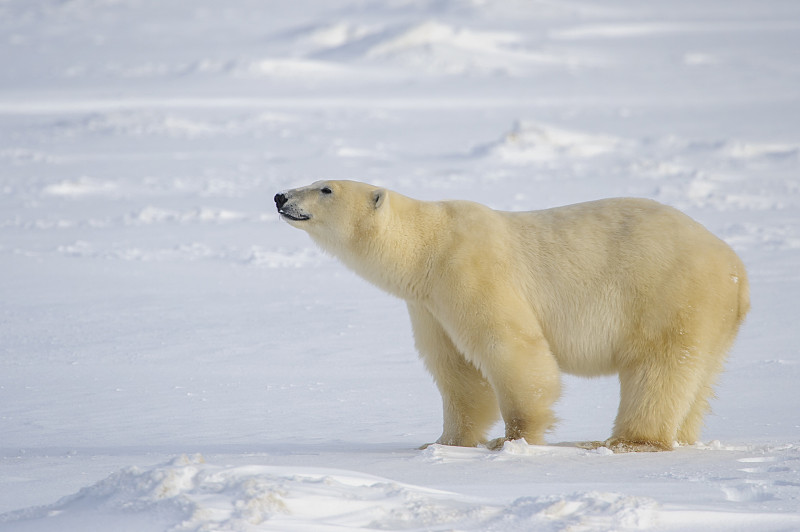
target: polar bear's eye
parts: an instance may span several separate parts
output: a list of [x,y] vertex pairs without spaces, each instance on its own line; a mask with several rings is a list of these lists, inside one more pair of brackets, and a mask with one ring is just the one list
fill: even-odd
[[324,187],[321,189],[321,193],[326,194],[331,194],[332,192],[332,190],[328,187]]

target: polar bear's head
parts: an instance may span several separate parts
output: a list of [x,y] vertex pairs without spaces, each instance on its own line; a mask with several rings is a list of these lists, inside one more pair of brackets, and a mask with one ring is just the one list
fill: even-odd
[[349,248],[357,244],[365,244],[374,234],[386,202],[388,191],[363,183],[351,181],[318,181],[308,186],[284,191],[276,194],[274,198],[278,212],[289,224],[305,231],[321,246],[335,254],[343,248]]

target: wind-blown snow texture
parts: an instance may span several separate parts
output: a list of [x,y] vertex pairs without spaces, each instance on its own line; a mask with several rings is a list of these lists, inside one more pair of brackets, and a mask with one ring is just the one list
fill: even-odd
[[[797,311],[800,283],[800,3],[780,0],[705,1],[355,0],[264,2],[253,0],[0,0],[0,464],[0,530],[424,530],[790,530],[800,528],[800,409]],[[323,178],[349,178],[381,184],[422,199],[470,198],[500,209],[528,210],[611,196],[646,196],[683,209],[734,246],[750,269],[753,309],[729,360],[701,444],[667,453],[618,455],[557,444],[608,437],[618,400],[616,379],[567,379],[557,413],[562,420],[544,448],[512,442],[499,452],[436,446],[415,450],[440,435],[441,399],[416,356],[403,303],[376,290],[316,249],[305,235],[280,222],[270,201],[275,192]]]

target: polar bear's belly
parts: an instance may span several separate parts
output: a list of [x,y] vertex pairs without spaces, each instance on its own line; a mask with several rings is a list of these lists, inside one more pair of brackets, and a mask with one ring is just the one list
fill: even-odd
[[584,349],[579,346],[571,346],[568,348],[563,348],[554,350],[554,354],[561,370],[566,373],[586,377],[605,375],[617,373],[617,367],[615,361],[615,352],[602,346],[588,346]]
[[617,353],[620,348],[621,331],[626,327],[620,316],[616,316],[607,308],[591,308],[595,305],[589,305],[582,308],[576,309],[570,316],[563,313],[552,315],[541,324],[551,350],[561,370],[567,373],[583,376],[596,376],[617,373]]

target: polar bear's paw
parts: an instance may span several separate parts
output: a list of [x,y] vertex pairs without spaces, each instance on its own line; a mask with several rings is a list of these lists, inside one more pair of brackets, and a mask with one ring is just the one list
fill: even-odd
[[606,441],[586,441],[584,442],[577,442],[573,445],[581,449],[590,450],[595,450],[601,448],[606,447]]
[[590,450],[594,450],[602,448],[608,448],[616,454],[635,452],[659,452],[672,450],[673,446],[658,442],[646,442],[630,441],[617,438],[611,438],[605,441],[598,441],[576,442],[575,446],[582,449]]
[[604,447],[609,449],[616,454],[635,452],[659,452],[672,450],[673,446],[662,442],[652,441],[632,441],[619,438],[610,438],[605,441],[598,441],[580,442],[575,445],[580,448],[592,450]]
[[496,438],[489,441],[484,444],[487,449],[494,451],[498,451],[502,449],[507,441],[511,441],[505,437],[499,437],[501,438]]

